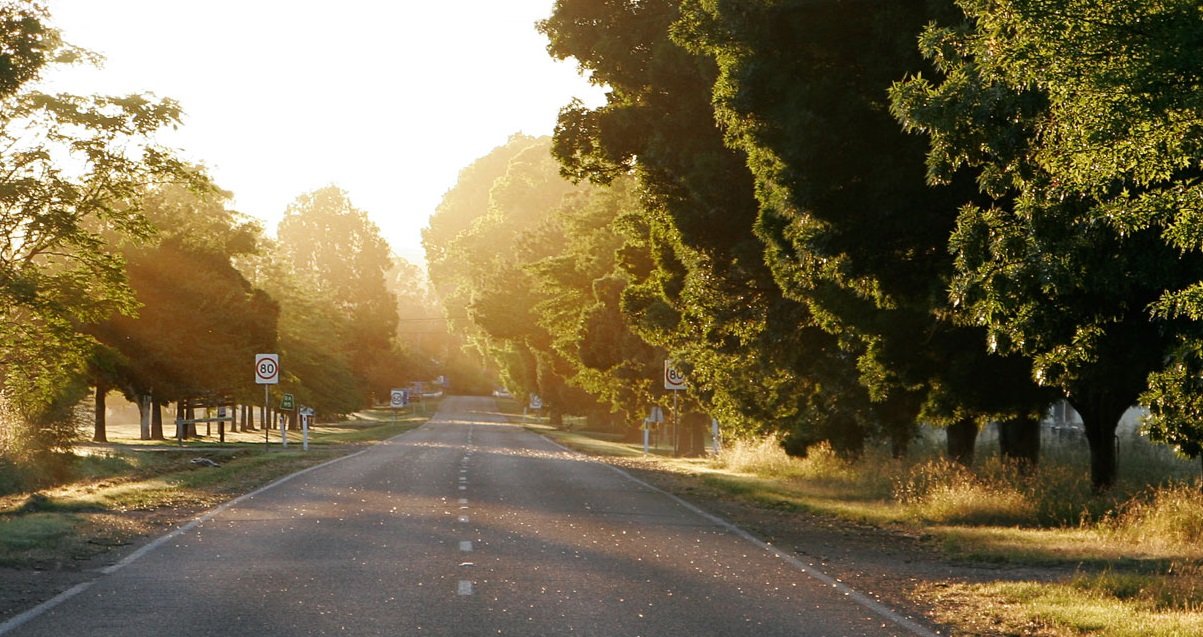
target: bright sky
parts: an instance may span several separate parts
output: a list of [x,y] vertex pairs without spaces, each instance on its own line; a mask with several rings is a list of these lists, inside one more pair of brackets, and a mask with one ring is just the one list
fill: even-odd
[[517,132],[551,134],[558,110],[574,96],[596,102],[601,94],[577,75],[574,64],[552,61],[533,23],[550,15],[552,0],[47,0],[53,20],[68,41],[106,56],[102,70],[81,69],[51,76],[54,88],[80,93],[148,92],[180,101],[187,115],[182,129],[160,140],[184,151],[184,157],[208,165],[219,186],[234,193],[236,209],[263,219],[271,235],[288,204],[302,194],[333,183],[347,191],[354,205],[367,212],[399,255],[421,263],[420,231],[461,170]]

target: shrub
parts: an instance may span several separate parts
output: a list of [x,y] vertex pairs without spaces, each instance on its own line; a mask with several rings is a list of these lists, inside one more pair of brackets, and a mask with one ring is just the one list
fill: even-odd
[[1203,541],[1203,495],[1197,485],[1178,483],[1169,486],[1148,489],[1144,494],[1131,499],[1121,506],[1116,513],[1100,524],[1101,529],[1120,539],[1148,545],[1167,547],[1198,548]]
[[993,478],[980,477],[961,464],[945,459],[935,459],[916,465],[895,483],[894,498],[916,517],[928,522],[949,524],[986,525],[1008,525],[1031,524],[1037,519],[1037,510],[1031,498],[1020,489],[1013,480],[1016,472],[998,470]]

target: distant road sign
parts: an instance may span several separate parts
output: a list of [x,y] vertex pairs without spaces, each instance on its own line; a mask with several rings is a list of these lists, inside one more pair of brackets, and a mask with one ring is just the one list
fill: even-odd
[[405,407],[408,401],[407,400],[408,396],[406,390],[402,389],[392,389],[390,395],[390,403],[391,407],[396,408]]
[[281,410],[293,410],[295,406],[293,394],[289,393],[285,393],[282,395],[281,406]]
[[256,354],[255,361],[255,374],[256,384],[279,384],[279,358],[277,354],[265,354]]
[[675,367],[675,361],[667,358],[664,362],[664,387],[666,390],[679,391],[687,389],[687,382],[683,373]]

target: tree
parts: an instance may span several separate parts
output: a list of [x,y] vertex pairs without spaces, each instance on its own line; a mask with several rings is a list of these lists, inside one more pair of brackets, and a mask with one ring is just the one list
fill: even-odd
[[245,368],[256,352],[273,351],[276,342],[278,306],[264,291],[254,288],[235,267],[232,261],[255,250],[260,229],[224,206],[228,195],[214,191],[200,193],[175,185],[163,185],[148,192],[141,202],[147,218],[156,230],[153,241],[125,245],[123,251],[129,282],[140,307],[136,316],[116,315],[90,329],[112,362],[98,367],[95,383],[98,393],[102,387],[120,389],[128,399],[142,406],[144,397],[153,396],[155,406],[174,401],[240,394],[246,401],[254,398],[247,389]]
[[291,266],[283,260],[280,249],[270,240],[262,239],[263,247],[257,254],[241,256],[237,266],[256,288],[264,289],[279,306],[278,339],[275,351],[280,354],[282,383],[301,405],[311,407],[323,417],[335,417],[355,411],[369,402],[366,388],[353,371],[350,358],[351,352],[344,344],[348,341],[349,320],[334,302],[292,271]]
[[[961,209],[952,243],[958,273],[952,283],[953,298],[972,321],[987,328],[993,349],[1027,355],[1041,384],[1061,389],[1083,417],[1091,452],[1091,476],[1097,490],[1111,486],[1116,474],[1114,434],[1121,413],[1137,401],[1149,378],[1196,328],[1188,320],[1199,267],[1196,210],[1199,109],[1196,91],[1199,69],[1188,51],[1198,39],[1197,5],[1175,1],[1160,3],[1007,0],[987,3],[961,2],[967,21],[928,26],[919,42],[924,55],[936,64],[939,82],[916,75],[892,88],[893,111],[906,128],[929,138],[927,181],[943,184],[964,168],[974,172],[985,201],[971,201]],[[1161,376],[1157,383],[1176,382],[1172,373]]]
[[924,24],[949,9],[938,2],[821,2],[782,0],[749,4],[723,0],[686,0],[673,34],[677,41],[714,59],[719,70],[713,89],[714,112],[729,144],[746,153],[759,203],[756,233],[767,245],[767,261],[786,298],[800,302],[856,363],[860,378],[895,445],[896,454],[904,448],[918,419],[949,426],[950,443],[960,431],[970,435],[959,454],[970,454],[979,422],[990,419],[1017,419],[1032,424],[1051,397],[1034,386],[1020,358],[988,355],[982,328],[962,324],[948,306],[946,291],[954,268],[946,248],[958,205],[972,193],[971,183],[956,180],[938,190],[925,185],[923,143],[903,134],[889,116],[886,89],[894,79],[925,66],[912,43]]
[[[529,266],[560,251],[564,238],[555,216],[567,197],[581,190],[562,178],[550,153],[550,139],[513,136],[508,143],[460,174],[461,180],[444,201],[425,238],[433,282],[440,291],[449,316],[462,317],[454,322],[470,326],[470,342],[496,366],[507,387],[521,395],[539,394],[555,423],[566,413],[579,413],[596,408],[595,400],[569,383],[572,366],[554,346],[554,336],[539,323],[535,309],[543,299]],[[486,207],[475,209],[475,217],[469,223],[454,223],[472,213],[459,207],[487,202]],[[444,222],[461,227],[454,235],[445,231]],[[488,199],[467,195],[471,191],[489,191]],[[448,242],[443,245],[432,240],[441,237]],[[495,161],[499,155],[509,158],[504,162]],[[490,167],[497,172],[483,171],[479,167]]]
[[354,207],[344,191],[331,186],[301,196],[288,208],[278,228],[279,249],[284,260],[302,283],[315,294],[329,301],[346,320],[345,340],[337,343],[345,352],[355,376],[370,398],[382,399],[395,384],[407,375],[401,364],[403,356],[394,346],[398,320],[396,301],[387,286],[385,275],[392,267],[391,253],[378,228],[364,212]]
[[152,139],[158,130],[179,124],[180,110],[176,103],[144,95],[84,97],[64,94],[50,95],[27,88],[48,64],[76,62],[90,57],[84,52],[64,45],[40,4],[21,2],[0,6],[0,35],[4,44],[0,59],[0,187],[0,378],[8,398],[30,422],[41,422],[61,404],[74,404],[82,395],[66,396],[67,388],[77,388],[95,343],[81,328],[117,313],[132,314],[136,306],[124,276],[122,259],[110,238],[142,239],[150,232],[138,200],[148,183],[183,182],[203,186],[204,178]]
[[539,300],[534,309],[538,322],[551,336],[551,347],[571,368],[567,379],[619,414],[633,432],[635,426],[664,392],[657,382],[665,352],[646,343],[634,333],[621,308],[622,294],[630,280],[619,261],[626,239],[623,216],[639,208],[633,180],[625,178],[614,182],[607,188],[587,188],[566,202],[556,215],[557,227],[561,233],[560,250],[528,265]]
[[[634,3],[602,3],[562,0],[540,28],[549,37],[552,56],[576,59],[594,82],[609,88],[607,104],[592,110],[576,102],[562,111],[556,134],[556,152],[570,177],[608,183],[627,172],[636,176],[641,188],[640,215],[629,242],[631,252],[648,255],[628,262],[629,282],[623,292],[623,309],[638,335],[683,361],[691,380],[691,392],[711,411],[736,426],[787,431],[797,441],[788,448],[797,453],[820,439],[831,439],[849,453],[857,453],[866,435],[876,430],[883,409],[868,405],[864,391],[840,391],[855,374],[855,359],[841,350],[847,341],[819,329],[824,318],[796,296],[786,297],[766,264],[766,247],[757,228],[761,205],[744,150],[728,148],[716,123],[711,94],[722,69],[711,54],[684,37],[670,37],[692,19],[675,0]],[[732,9],[748,10],[745,2]]]

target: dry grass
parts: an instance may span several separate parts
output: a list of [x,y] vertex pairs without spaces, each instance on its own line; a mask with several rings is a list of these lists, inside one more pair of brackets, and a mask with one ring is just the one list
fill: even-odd
[[1196,549],[1203,545],[1203,494],[1198,485],[1177,483],[1157,488],[1152,488],[1124,503],[1113,513],[1100,522],[1099,527],[1104,534],[1116,540],[1142,546],[1169,549],[1189,548]]

